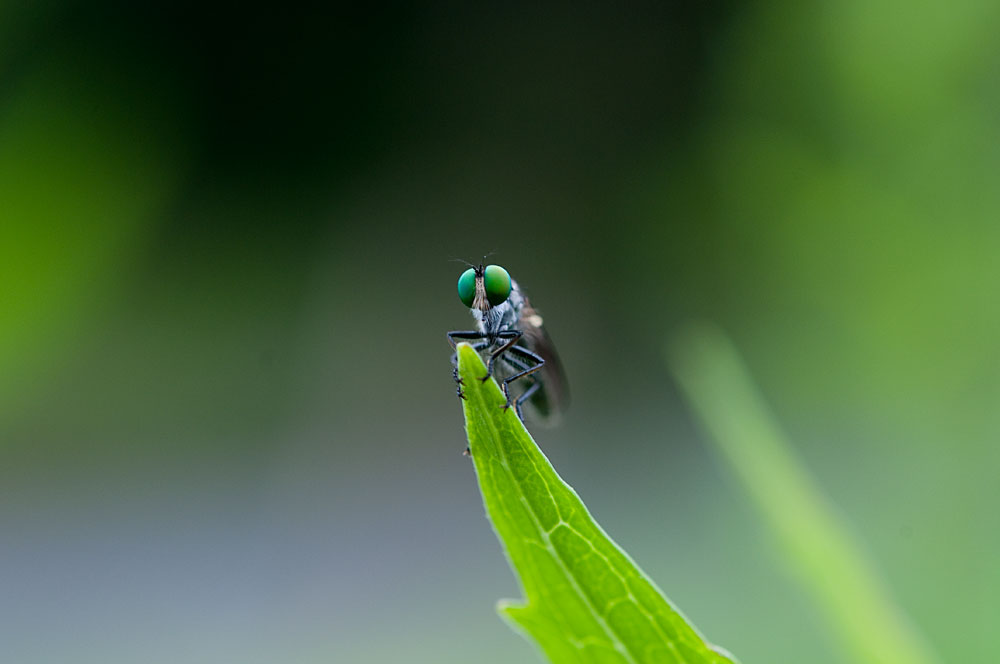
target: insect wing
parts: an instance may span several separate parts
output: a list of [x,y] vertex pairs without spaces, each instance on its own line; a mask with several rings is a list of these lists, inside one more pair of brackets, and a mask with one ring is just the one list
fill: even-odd
[[559,415],[568,405],[569,397],[568,386],[563,368],[553,344],[544,327],[542,318],[526,301],[521,313],[520,327],[523,332],[522,343],[529,349],[544,359],[545,363],[539,371],[539,387],[529,399],[527,403],[533,407],[537,415],[534,419],[550,424],[555,424],[558,420]]

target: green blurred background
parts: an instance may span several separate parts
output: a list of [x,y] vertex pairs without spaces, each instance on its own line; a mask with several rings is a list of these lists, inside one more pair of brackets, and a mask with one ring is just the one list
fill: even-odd
[[538,442],[606,528],[708,636],[750,663],[849,661],[736,483],[705,446],[662,360],[665,341],[689,317],[713,319],[729,332],[801,455],[863,540],[896,598],[945,661],[990,661],[1000,646],[1000,481],[1000,185],[1000,4],[842,0],[813,7],[783,2],[560,6],[436,4],[349,11],[248,5],[127,7],[112,3],[7,2],[0,8],[0,660],[7,662],[531,662],[533,650],[494,615],[493,602],[519,593],[484,514],[465,447],[443,333],[471,323],[454,290],[461,264],[491,251],[534,297],[563,356],[575,400],[560,429],[538,431]]

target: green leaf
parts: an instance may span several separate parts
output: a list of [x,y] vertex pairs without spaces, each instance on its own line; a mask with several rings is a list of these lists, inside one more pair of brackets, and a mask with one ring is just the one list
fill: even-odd
[[487,371],[480,357],[469,344],[458,344],[459,371],[467,399],[463,402],[469,444],[486,510],[511,565],[520,580],[526,600],[522,603],[500,602],[499,612],[515,629],[532,638],[553,663],[732,663],[730,656],[710,646],[655,585],[609,537],[593,519],[574,490],[559,477],[512,410],[503,408],[504,397],[494,380],[480,381]]

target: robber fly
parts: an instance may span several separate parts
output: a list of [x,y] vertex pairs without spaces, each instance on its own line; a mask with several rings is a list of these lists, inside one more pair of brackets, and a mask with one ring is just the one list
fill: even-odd
[[[519,418],[523,421],[522,405],[529,405],[532,420],[548,424],[555,423],[568,398],[564,373],[551,341],[545,331],[542,318],[506,270],[500,266],[479,264],[464,271],[458,281],[458,297],[470,310],[477,323],[477,330],[447,332],[447,337],[453,349],[459,341],[471,341],[476,351],[488,351],[487,372],[482,381],[494,376],[499,380],[506,402],[502,408],[514,407]],[[453,375],[458,384],[457,395],[465,398],[456,365]],[[457,364],[453,354],[452,363]]]

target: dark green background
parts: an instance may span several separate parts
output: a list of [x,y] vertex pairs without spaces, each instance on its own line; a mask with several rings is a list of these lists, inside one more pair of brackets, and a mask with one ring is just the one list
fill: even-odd
[[531,649],[494,616],[494,601],[519,594],[484,515],[468,460],[443,332],[470,324],[454,290],[461,264],[492,250],[540,307],[566,364],[575,400],[560,429],[538,431],[538,442],[608,530],[706,634],[752,662],[847,662],[742,492],[704,446],[664,366],[663,344],[690,317],[715,320],[730,333],[802,456],[866,543],[897,598],[946,661],[988,661],[999,647],[1000,405],[1000,148],[1000,5],[985,0],[943,4],[841,0],[813,8],[787,2],[561,6],[441,4],[347,11],[248,5],[125,7],[112,3],[5,2],[0,14],[0,660],[15,662],[506,662],[531,660]]

